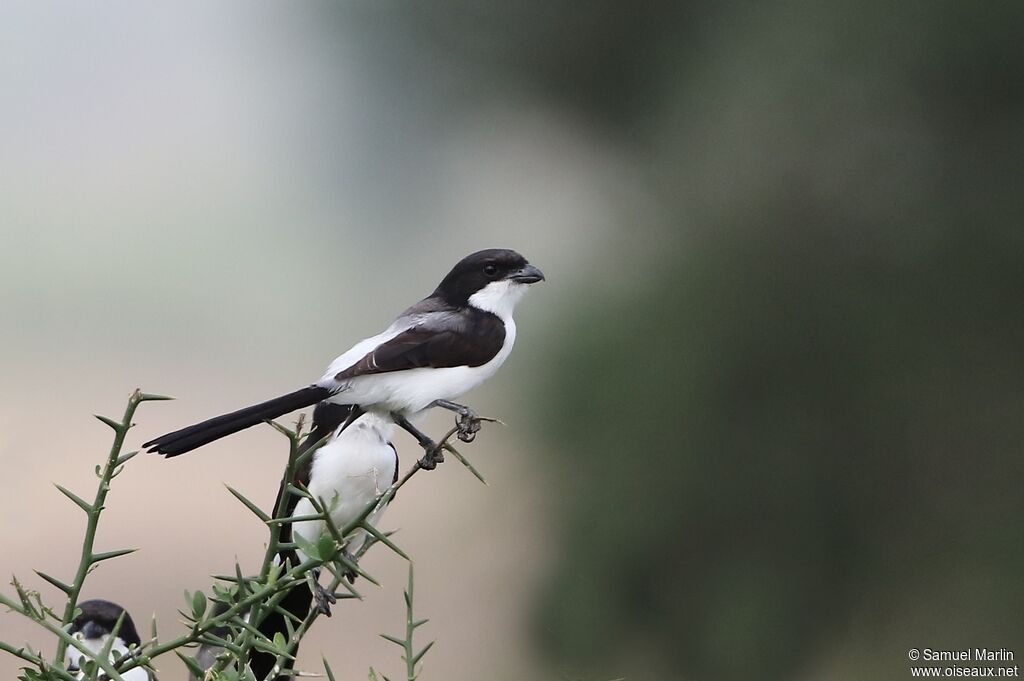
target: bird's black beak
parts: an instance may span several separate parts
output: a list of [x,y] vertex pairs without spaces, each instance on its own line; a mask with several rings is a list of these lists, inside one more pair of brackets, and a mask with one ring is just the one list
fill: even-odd
[[544,280],[545,276],[538,268],[531,264],[527,264],[519,270],[509,275],[508,279],[518,283],[531,284]]

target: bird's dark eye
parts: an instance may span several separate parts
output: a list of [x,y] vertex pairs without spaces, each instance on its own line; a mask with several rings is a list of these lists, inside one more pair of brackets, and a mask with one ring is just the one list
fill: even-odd
[[490,262],[489,264],[485,265],[483,269],[484,274],[489,277],[493,277],[497,275],[498,271],[498,267]]

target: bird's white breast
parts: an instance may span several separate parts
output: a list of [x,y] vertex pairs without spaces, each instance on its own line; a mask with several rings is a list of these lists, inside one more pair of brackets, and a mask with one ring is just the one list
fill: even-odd
[[[73,646],[69,646],[66,651],[65,658],[66,667],[80,667],[86,662],[85,655]],[[99,653],[105,646],[109,638],[109,633],[99,638],[78,638],[83,645],[94,653]],[[148,681],[148,675],[145,669],[141,667],[136,667],[120,675],[126,681]],[[118,659],[128,653],[129,649],[122,639],[118,636],[111,648],[111,653],[118,652]],[[85,673],[80,671],[75,675],[79,679],[85,679]]]
[[[397,466],[395,450],[388,444],[395,426],[390,421],[371,413],[363,415],[337,436],[330,440],[316,452],[310,476],[309,491],[315,497],[324,501],[331,510],[332,521],[340,529],[357,517],[362,510],[392,484]],[[304,521],[294,524],[293,531],[310,542],[315,542],[326,528],[321,521]],[[299,516],[316,513],[308,499],[300,499],[294,514]],[[365,533],[360,531],[350,536],[349,552],[355,552],[365,540]],[[379,513],[369,519],[372,525],[379,519]]]

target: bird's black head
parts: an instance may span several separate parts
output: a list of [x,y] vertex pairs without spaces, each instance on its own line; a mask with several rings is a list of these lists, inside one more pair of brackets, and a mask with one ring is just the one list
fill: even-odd
[[448,274],[433,293],[454,305],[466,305],[471,297],[491,284],[498,282],[507,282],[518,287],[535,283],[544,280],[544,274],[516,251],[508,249],[485,249],[464,257]]
[[141,645],[140,639],[130,615],[118,604],[100,599],[94,599],[78,604],[82,612],[72,622],[69,633],[74,634],[80,632],[84,638],[89,639],[99,638],[112,632],[121,613],[125,612],[118,635],[127,645]]

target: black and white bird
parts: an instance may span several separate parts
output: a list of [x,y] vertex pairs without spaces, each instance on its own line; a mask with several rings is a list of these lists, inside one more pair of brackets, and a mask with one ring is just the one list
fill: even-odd
[[[299,484],[324,503],[335,527],[344,528],[398,479],[398,454],[390,440],[395,426],[391,420],[375,413],[355,414],[351,406],[322,402],[314,409],[312,430],[300,446],[300,454],[325,437],[330,437],[295,474],[291,484]],[[317,594],[304,582],[287,593],[279,606],[301,621],[314,606],[329,615],[328,600],[334,596],[317,586]],[[322,520],[304,520],[282,527],[281,542],[291,543],[294,535],[314,544],[327,529]],[[259,631],[271,641],[276,633],[288,635],[285,616],[273,611],[259,625]],[[285,516],[298,517],[314,515],[316,510],[307,498],[292,495],[286,505]],[[263,679],[272,671],[275,660],[272,655],[256,652],[249,663],[256,679]],[[369,538],[365,530],[357,529],[347,536],[346,553],[354,557]],[[294,564],[307,560],[300,548],[279,557]],[[367,521],[375,527],[383,514],[383,508],[368,516]],[[289,664],[286,660],[285,669],[279,670],[277,678],[286,680]]]
[[[114,653],[118,654],[117,659],[129,653],[131,647],[141,646],[141,641],[131,617],[119,604],[100,599],[93,599],[78,604],[81,612],[73,621],[68,632],[87,648],[95,653],[101,653],[112,635],[119,617],[124,616],[111,647],[111,662],[115,662]],[[64,656],[67,669],[81,679],[86,675],[81,670],[87,659],[81,651],[69,645]],[[120,675],[126,681],[146,681],[150,678],[148,672],[140,665]]]
[[488,249],[466,256],[447,274],[431,295],[404,311],[385,331],[357,343],[333,361],[319,380],[294,392],[172,432],[144,444],[149,450],[172,458],[223,437],[324,400],[389,417],[416,437],[427,453],[421,464],[432,469],[441,458],[438,446],[412,426],[408,419],[434,405],[459,413],[460,438],[469,442],[480,424],[468,407],[451,402],[494,375],[510,354],[517,335],[512,313],[530,285],[543,280],[544,274],[513,249]]

